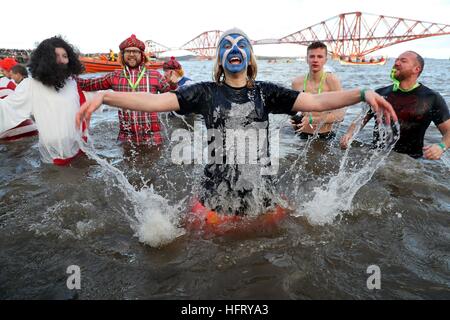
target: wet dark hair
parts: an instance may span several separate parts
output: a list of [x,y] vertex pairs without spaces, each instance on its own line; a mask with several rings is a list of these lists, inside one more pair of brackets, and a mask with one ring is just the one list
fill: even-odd
[[22,75],[24,78],[28,77],[28,72],[26,68],[22,65],[18,64],[11,68],[11,72],[13,73]]
[[[32,53],[28,66],[33,78],[40,81],[45,85],[54,87],[58,91],[63,88],[67,78],[73,75],[78,75],[83,72],[84,68],[78,58],[78,53],[72,46],[59,36],[56,36],[42,41]],[[57,65],[55,49],[57,48],[63,48],[67,53],[69,61],[67,65]]]
[[327,47],[323,42],[318,41],[311,43],[307,48],[307,52],[308,52],[313,49],[317,49],[320,48],[324,49],[326,53],[328,52]]

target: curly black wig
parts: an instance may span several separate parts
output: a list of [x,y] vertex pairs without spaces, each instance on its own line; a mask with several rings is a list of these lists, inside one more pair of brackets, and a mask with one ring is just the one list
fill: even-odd
[[[32,53],[30,59],[28,66],[33,78],[40,81],[45,85],[54,87],[57,91],[64,87],[66,79],[71,76],[80,74],[84,71],[84,67],[79,60],[77,51],[68,43],[59,36],[56,36],[42,41]],[[62,48],[67,52],[69,63],[66,65],[59,65],[56,61],[56,57],[55,48]]]

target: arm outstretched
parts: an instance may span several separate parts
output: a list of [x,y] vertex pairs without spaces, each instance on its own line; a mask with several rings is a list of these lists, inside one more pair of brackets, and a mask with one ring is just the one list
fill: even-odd
[[76,116],[76,123],[78,128],[84,119],[87,123],[89,125],[92,113],[104,103],[110,105],[125,109],[148,112],[179,111],[179,103],[176,94],[169,92],[162,94],[155,94],[136,92],[100,92],[92,100],[88,101],[81,106],[79,111]]

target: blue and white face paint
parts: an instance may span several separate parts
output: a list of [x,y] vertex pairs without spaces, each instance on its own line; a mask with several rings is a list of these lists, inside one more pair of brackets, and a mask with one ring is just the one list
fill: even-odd
[[240,34],[230,34],[223,38],[219,45],[219,54],[220,60],[222,65],[225,70],[231,73],[238,73],[246,69],[249,63],[251,55],[251,45],[249,40],[244,36]]

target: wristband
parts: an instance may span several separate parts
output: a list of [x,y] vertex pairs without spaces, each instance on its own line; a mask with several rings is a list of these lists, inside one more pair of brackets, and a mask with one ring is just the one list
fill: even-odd
[[312,125],[313,123],[313,117],[311,113],[309,116],[309,124]]
[[365,96],[365,92],[369,89],[361,89],[360,92],[360,99],[362,102],[366,102]]
[[443,150],[444,153],[447,149],[446,145],[442,142],[437,145]]

